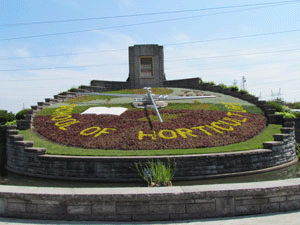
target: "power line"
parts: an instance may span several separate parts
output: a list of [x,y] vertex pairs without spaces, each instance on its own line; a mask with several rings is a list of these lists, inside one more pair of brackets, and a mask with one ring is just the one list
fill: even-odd
[[258,55],[265,54],[280,53],[296,51],[300,51],[300,49],[283,49],[281,50],[274,50],[262,52],[249,53],[245,53],[241,54],[242,53],[234,54],[230,54],[214,56],[206,56],[191,58],[183,58],[185,59],[179,58],[180,59],[173,58],[165,60],[166,61],[180,61],[185,60],[183,61],[195,60],[204,59],[202,58],[208,59],[223,58],[234,57],[241,56]]
[[253,37],[266,36],[279,34],[295,32],[299,32],[300,31],[299,27],[298,29],[286,30],[282,31],[270,32],[256,34],[244,35],[240,36],[236,36],[225,38],[208,39],[204,40],[188,42],[183,42],[179,43],[167,44],[163,46],[166,46],[183,45],[188,44],[192,44],[208,42],[221,41],[237,39],[242,38],[248,38]]
[[193,12],[206,11],[225,9],[238,8],[257,6],[274,6],[278,5],[287,4],[298,3],[298,1],[296,0],[292,0],[294,1],[282,1],[274,2],[262,3],[254,4],[238,5],[228,6],[214,7],[206,8],[194,9],[180,10],[174,11],[154,12],[138,14],[119,15],[113,16],[100,17],[80,18],[74,19],[58,20],[54,20],[40,21],[23,23],[5,24],[0,25],[0,27],[7,27],[24,26],[33,25],[50,24],[57,23],[78,22],[83,21],[100,20],[111,19],[120,18],[139,17],[146,16],[161,15],[168,14],[189,13]]
[[32,71],[47,70],[64,69],[74,69],[87,68],[96,67],[109,66],[122,65],[126,65],[123,63],[119,63],[117,64],[104,64],[86,65],[70,66],[52,67],[42,68],[38,68],[20,69],[8,69],[0,70],[0,72],[10,72],[27,71]]
[[[283,5],[283,3],[281,4],[271,5],[259,7],[249,8],[247,9],[235,10],[224,12],[208,14],[203,14],[194,16],[182,17],[177,18],[160,20],[147,22],[138,23],[121,25],[106,27],[95,29],[89,29],[73,31],[63,32],[52,33],[36,35],[25,36],[9,38],[0,39],[0,41],[7,41],[24,39],[39,38],[52,36],[63,35],[74,34],[90,32],[95,31],[110,29],[119,28],[129,27],[143,25],[160,23],[164,22],[168,22],[182,20],[196,18],[207,16],[224,14],[229,13],[245,11],[256,9],[266,8],[269,7]],[[294,3],[298,3],[300,1],[291,1]]]
[[[243,56],[255,55],[266,54],[279,53],[295,51],[300,51],[300,49],[284,49],[282,50],[276,50],[261,52],[252,53],[238,54],[230,54],[215,56],[207,56],[191,58],[172,59],[165,59],[164,61],[168,62],[173,61],[187,61],[203,59],[203,58],[208,59],[221,58],[225,58]],[[28,71],[45,70],[64,69],[77,69],[81,68],[100,67],[106,66],[123,65],[128,65],[125,63],[119,63],[117,64],[103,64],[85,65],[73,66],[53,67],[41,68],[15,69],[6,69],[0,70],[0,72],[9,72]]]
[[[203,43],[208,42],[223,41],[236,39],[247,38],[263,36],[275,35],[280,34],[295,32],[299,32],[300,30],[300,29],[294,29],[290,30],[280,31],[264,33],[253,34],[247,35],[235,36],[224,38],[209,39],[196,41],[188,42],[175,43],[167,44],[162,44],[165,46],[170,46],[185,45]],[[0,58],[0,60],[15,60],[33,58],[39,58],[52,57],[65,56],[78,55],[85,54],[102,53],[109,52],[124,51],[129,49],[112,49],[110,50],[89,51],[85,52],[69,53],[58,54],[48,55],[32,56],[22,57],[18,57]],[[215,58],[228,57],[232,57],[246,55],[251,55],[262,54],[279,52],[298,51],[300,50],[300,49],[286,49],[284,50],[279,50],[263,52],[256,53],[238,54],[233,54],[217,56],[213,56],[211,57],[205,56],[205,58]],[[200,59],[199,57],[198,58],[194,58],[186,59],[186,58],[183,60],[193,60]],[[176,62],[176,59],[172,60]]]
[[21,59],[38,58],[46,58],[51,57],[68,56],[77,55],[86,54],[101,53],[112,52],[124,51],[129,49],[112,49],[110,50],[101,50],[97,51],[79,52],[68,53],[56,54],[44,55],[32,56],[20,57],[16,57],[0,58],[0,60],[17,60]]

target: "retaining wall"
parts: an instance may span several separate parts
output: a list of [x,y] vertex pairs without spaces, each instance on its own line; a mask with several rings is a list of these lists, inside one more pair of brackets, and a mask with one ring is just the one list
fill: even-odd
[[19,135],[15,126],[7,126],[7,162],[6,169],[12,172],[32,176],[59,179],[80,180],[121,182],[142,181],[135,168],[135,163],[146,162],[152,159],[166,161],[170,158],[176,160],[176,171],[175,180],[189,180],[200,179],[204,177],[215,177],[259,172],[282,165],[289,165],[291,162],[296,163],[295,142],[293,123],[285,123],[290,127],[285,127],[281,128],[281,134],[274,135],[274,141],[263,143],[264,148],[255,150],[236,152],[213,154],[167,156],[145,157],[140,156],[124,157],[84,157],[68,156],[46,155],[46,148],[37,148],[33,147],[33,142],[24,140],[23,136]]
[[37,219],[89,220],[110,221],[152,221],[198,219],[203,218],[247,215],[265,213],[284,212],[300,209],[300,178],[287,180],[237,184],[226,184],[194,186],[144,188],[47,188],[7,186],[0,186],[0,216],[11,217]]

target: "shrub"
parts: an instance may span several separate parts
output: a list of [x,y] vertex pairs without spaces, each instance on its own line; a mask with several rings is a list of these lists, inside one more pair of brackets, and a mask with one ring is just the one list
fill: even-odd
[[149,161],[144,164],[140,162],[135,164],[139,175],[147,182],[148,186],[171,186],[172,184],[172,180],[175,174],[176,166],[175,160],[171,160],[169,158],[167,164],[159,160],[155,161]]
[[285,106],[283,106],[283,112],[286,112],[291,113],[291,109],[289,107]]
[[69,89],[68,88],[68,92],[74,92],[78,89],[74,87],[73,87]]
[[284,112],[284,110],[283,106],[275,102],[269,101],[270,102],[266,102],[266,103],[274,108],[276,112]]
[[239,90],[240,89],[236,86],[231,86],[229,87],[232,92],[238,92]]
[[15,119],[15,115],[11,112],[9,113],[5,110],[0,110],[0,125],[5,125],[6,122],[9,122],[14,120]]
[[16,125],[17,124],[17,120],[12,120],[14,121],[6,122],[5,125],[7,126],[12,125]]
[[245,95],[250,93],[247,92],[249,91],[247,91],[243,89],[244,90],[240,90],[241,95],[242,94],[246,94]]
[[227,89],[228,87],[228,86],[222,83],[220,83],[219,86],[223,89]]
[[287,103],[288,106],[293,109],[300,109],[300,102],[297,102],[293,103]]
[[25,115],[26,115],[29,109],[24,109],[20,111],[16,114],[16,120],[24,120],[25,119]]
[[275,115],[283,115],[283,118],[296,118],[296,117],[293,113],[283,112],[275,112]]
[[300,118],[300,112],[293,112],[293,114],[294,114],[296,118]]

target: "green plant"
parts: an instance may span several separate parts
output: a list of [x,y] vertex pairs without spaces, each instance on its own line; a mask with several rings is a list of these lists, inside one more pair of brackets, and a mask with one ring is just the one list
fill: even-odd
[[220,83],[219,86],[223,89],[227,89],[228,87],[228,86],[222,83]]
[[215,82],[211,81],[212,82],[209,82],[207,83],[213,86],[216,86]]
[[73,88],[68,89],[68,92],[74,92],[78,89],[75,87],[71,87]]
[[293,114],[294,114],[296,118],[300,118],[300,112],[293,112]]
[[275,102],[271,101],[267,102],[266,103],[274,108],[276,112],[284,112],[284,110],[283,106]]
[[4,124],[7,126],[12,125],[16,125],[17,123],[17,121],[15,120],[7,122]]
[[26,115],[29,109],[24,109],[20,111],[16,114],[16,120],[24,120],[25,119],[25,115]]
[[300,109],[300,102],[296,102],[292,103],[286,103],[287,106],[292,109]]
[[238,92],[239,90],[240,89],[236,86],[231,86],[229,87],[232,92]]
[[299,158],[300,158],[300,144],[298,143],[296,143],[296,153]]
[[143,164],[140,162],[135,164],[137,170],[139,175],[147,182],[148,186],[171,186],[172,184],[172,180],[175,174],[176,169],[176,165],[175,160],[168,159],[168,160],[167,164],[159,160],[155,161],[149,161]]
[[59,95],[66,95],[68,93],[64,92],[60,92],[60,93],[57,94]]
[[0,125],[3,125],[7,122],[13,121],[15,119],[15,115],[11,112],[9,113],[5,110],[0,110]]
[[293,113],[283,112],[275,112],[275,115],[283,115],[283,118],[296,118],[296,117]]
[[247,92],[249,91],[242,89],[244,90],[240,90],[241,95],[242,94],[246,94],[245,95],[250,93]]

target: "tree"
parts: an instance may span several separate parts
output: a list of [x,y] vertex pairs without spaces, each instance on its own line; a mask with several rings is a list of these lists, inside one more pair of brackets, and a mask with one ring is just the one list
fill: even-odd
[[6,110],[0,110],[0,125],[4,125],[6,122],[10,122],[14,120],[15,120],[15,115],[11,112],[8,113]]

